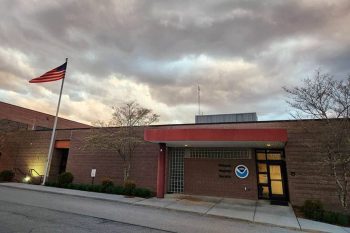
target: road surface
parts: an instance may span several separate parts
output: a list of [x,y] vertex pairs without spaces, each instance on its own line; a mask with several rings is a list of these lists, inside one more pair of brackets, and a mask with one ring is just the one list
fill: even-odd
[[154,232],[213,233],[227,232],[238,233],[299,233],[302,231],[298,231],[265,225],[229,219],[204,216],[188,213],[155,208],[87,198],[83,198],[72,196],[12,188],[1,186],[0,191],[0,233],[23,232],[113,232]]

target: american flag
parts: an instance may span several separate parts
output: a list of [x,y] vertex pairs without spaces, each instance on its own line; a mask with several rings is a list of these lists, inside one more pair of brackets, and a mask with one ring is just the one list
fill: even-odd
[[36,83],[47,82],[56,81],[64,78],[66,70],[67,62],[66,62],[60,66],[53,69],[47,72],[39,77],[33,79],[28,82],[32,83]]

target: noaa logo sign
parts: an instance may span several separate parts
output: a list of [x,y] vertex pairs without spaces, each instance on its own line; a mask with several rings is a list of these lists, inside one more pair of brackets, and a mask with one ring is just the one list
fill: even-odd
[[241,179],[247,178],[249,174],[249,172],[248,168],[244,165],[238,165],[237,167],[236,165],[235,172],[236,176]]

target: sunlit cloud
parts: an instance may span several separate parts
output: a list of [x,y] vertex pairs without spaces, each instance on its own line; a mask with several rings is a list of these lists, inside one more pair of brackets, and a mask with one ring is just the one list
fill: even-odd
[[341,77],[350,72],[348,64],[350,57],[350,2],[343,0],[334,2],[324,1],[255,1],[192,1],[185,3],[177,1],[98,1],[88,0],[83,2],[75,0],[38,2],[33,0],[4,0],[0,12],[0,100],[54,115],[61,83],[29,84],[29,80],[63,63],[67,56],[69,59],[60,115],[73,120],[89,123],[98,120],[107,120],[111,117],[112,107],[120,105],[126,101],[134,100],[160,114],[161,123],[194,123],[194,115],[198,113],[197,96],[197,85],[201,90],[201,112],[206,114],[242,112],[257,112],[260,120],[289,119],[282,86],[296,84],[319,68]]

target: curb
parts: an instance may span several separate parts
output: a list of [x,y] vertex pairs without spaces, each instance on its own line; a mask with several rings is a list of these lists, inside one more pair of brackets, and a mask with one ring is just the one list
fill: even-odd
[[[32,191],[34,192],[47,193],[60,195],[78,197],[88,199],[100,200],[105,201],[116,202],[124,204],[133,204],[137,202],[145,200],[146,199],[140,200],[138,200],[134,202],[124,202],[119,200],[115,200],[103,198],[95,197],[90,197],[82,195],[70,193],[62,193],[49,190],[37,190],[25,187],[19,187],[4,185],[0,183],[1,188],[2,187],[11,188],[15,189]],[[76,191],[85,192],[89,192],[87,191],[78,190]],[[109,194],[115,196],[117,195],[115,194]],[[62,188],[56,188],[59,189],[64,189]],[[49,188],[53,188],[55,187],[51,187]],[[120,196],[122,195],[118,195],[116,196]],[[47,187],[49,186],[44,186]]]

